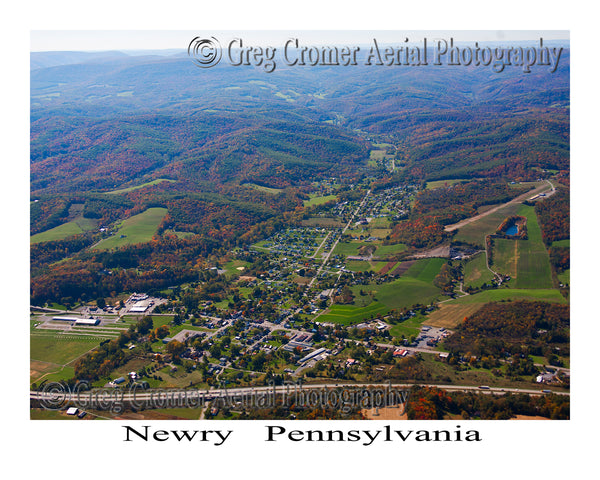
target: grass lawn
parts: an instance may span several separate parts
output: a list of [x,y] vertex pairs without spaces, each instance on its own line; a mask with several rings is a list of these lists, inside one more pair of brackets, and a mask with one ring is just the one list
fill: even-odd
[[166,388],[184,388],[196,384],[202,384],[202,373],[197,370],[187,373],[183,367],[179,366],[177,367],[177,371],[171,373],[171,367],[167,366],[159,371],[158,375],[162,378],[161,387]]
[[120,247],[126,245],[148,242],[156,232],[159,224],[167,213],[167,208],[153,207],[139,214],[122,221],[117,232],[112,236],[103,240],[96,245],[94,249],[105,250]]
[[62,335],[45,336],[38,336],[34,334],[30,336],[30,359],[51,363],[58,365],[65,365],[97,346],[101,340],[95,339],[85,336],[81,336],[81,339],[74,339],[71,337],[62,339]]
[[407,320],[392,326],[389,331],[393,337],[401,338],[403,337],[408,338],[413,335],[418,336],[422,325],[426,318],[420,315],[416,315]]
[[228,277],[238,276],[243,273],[246,268],[251,265],[250,263],[242,260],[235,259],[226,263],[222,268],[225,270]]
[[551,246],[556,247],[570,247],[570,239],[567,239],[563,240],[553,241]]

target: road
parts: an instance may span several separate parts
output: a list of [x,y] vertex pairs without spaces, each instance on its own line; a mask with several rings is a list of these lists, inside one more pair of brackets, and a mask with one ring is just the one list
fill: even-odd
[[[72,403],[83,408],[94,408],[94,401],[99,405],[103,403],[105,409],[111,402],[121,404],[129,402],[143,404],[148,408],[153,408],[163,407],[165,403],[171,401],[175,406],[177,401],[184,402],[188,407],[192,401],[195,406],[200,406],[208,401],[220,398],[233,399],[237,398],[246,400],[257,395],[261,396],[282,394],[293,395],[301,391],[314,390],[322,390],[340,388],[373,388],[406,390],[416,385],[427,387],[434,387],[449,391],[478,392],[488,394],[522,393],[532,395],[545,395],[543,389],[533,389],[486,387],[464,385],[392,383],[366,383],[350,384],[346,383],[330,384],[291,384],[276,386],[208,389],[204,390],[158,389],[143,390],[109,389],[112,393],[108,398],[106,394],[107,389],[101,389],[71,393],[67,392],[56,392],[30,391],[30,400],[45,401],[60,408]],[[551,391],[556,395],[570,396],[569,392]]]
[[371,191],[369,189],[361,202],[355,211],[350,218],[348,222],[342,231],[340,236],[336,240],[327,254],[324,259],[316,273],[308,285],[308,288],[312,287],[314,283],[319,277],[322,271],[327,264],[332,253],[335,249],[340,239],[345,233],[352,223],[354,219],[363,206],[367,199]]

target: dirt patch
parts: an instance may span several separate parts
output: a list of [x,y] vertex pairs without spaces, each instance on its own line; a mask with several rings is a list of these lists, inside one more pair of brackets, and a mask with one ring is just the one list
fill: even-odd
[[380,275],[384,275],[388,273],[392,268],[392,267],[398,263],[397,261],[393,261],[386,263],[386,264],[379,272]]
[[438,310],[436,310],[429,315],[425,324],[440,328],[443,327],[452,329],[457,327],[462,322],[464,318],[471,315],[481,308],[483,304],[440,304]]
[[416,254],[413,255],[409,258],[417,259],[424,258],[441,257],[446,258],[450,256],[450,245],[443,245],[445,246],[440,246],[433,249]]
[[404,274],[415,262],[415,260],[410,260],[412,261],[404,261],[399,264],[391,273],[391,275],[398,276],[400,276]]
[[549,418],[538,416],[518,415],[517,415],[513,418],[510,419],[513,420],[550,420]]
[[361,412],[365,417],[366,419],[373,420],[408,420],[407,415],[403,407],[385,407],[387,408],[371,409],[365,409]]

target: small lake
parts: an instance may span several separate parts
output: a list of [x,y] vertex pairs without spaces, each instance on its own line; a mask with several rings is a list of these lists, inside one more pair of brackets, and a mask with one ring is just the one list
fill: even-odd
[[506,235],[512,236],[516,236],[518,233],[518,228],[516,224],[511,225],[507,230],[506,228]]

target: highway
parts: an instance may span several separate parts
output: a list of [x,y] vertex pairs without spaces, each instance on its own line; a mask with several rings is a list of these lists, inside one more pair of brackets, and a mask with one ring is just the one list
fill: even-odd
[[[174,403],[178,401],[192,403],[196,406],[218,398],[237,399],[247,399],[257,396],[264,397],[268,395],[274,396],[284,394],[288,396],[297,394],[302,391],[319,390],[323,392],[345,387],[349,389],[374,388],[386,390],[406,391],[415,385],[426,387],[434,387],[450,391],[476,392],[490,394],[522,393],[532,395],[545,395],[545,391],[541,389],[531,389],[488,387],[465,385],[389,383],[385,384],[366,383],[352,384],[292,384],[275,386],[232,388],[221,388],[205,390],[184,389],[160,389],[138,390],[106,388],[80,392],[79,393],[59,392],[30,391],[30,400],[35,400],[62,407],[68,404],[74,404],[84,408],[89,408],[93,404],[97,405],[102,404],[110,408],[111,402],[144,404],[148,408],[162,406],[170,401]],[[558,395],[570,396],[569,392],[551,391]]]

